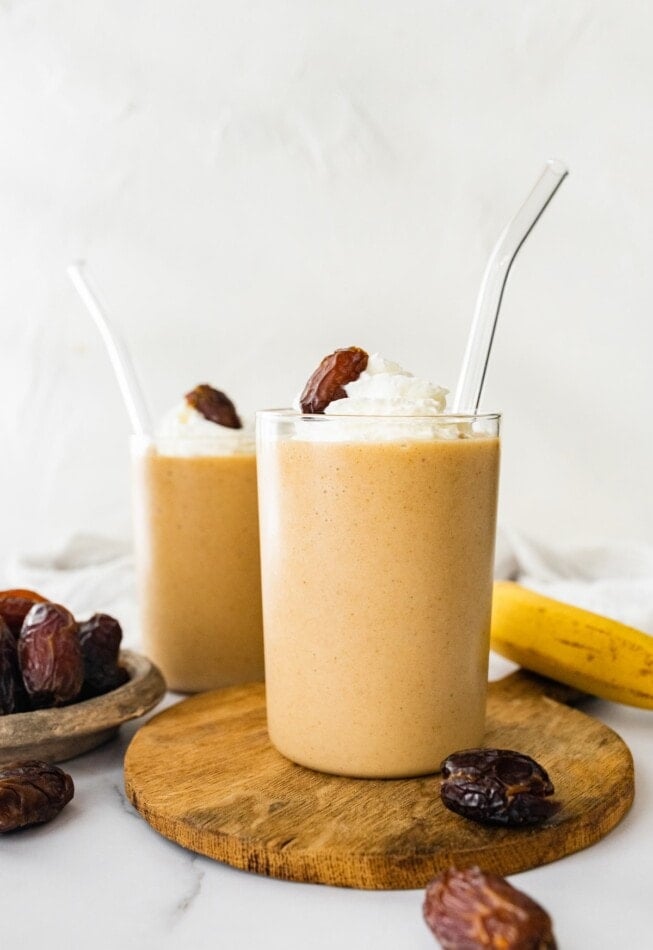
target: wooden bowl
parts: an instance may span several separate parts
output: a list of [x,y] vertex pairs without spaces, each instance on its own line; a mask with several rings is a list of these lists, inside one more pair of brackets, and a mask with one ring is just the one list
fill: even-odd
[[129,680],[122,686],[106,694],[68,706],[0,716],[0,764],[27,759],[39,759],[52,763],[67,760],[101,745],[116,734],[121,724],[142,715],[154,707],[162,698],[166,689],[165,681],[157,668],[145,657],[133,651],[123,650],[120,654],[120,663],[128,672]]

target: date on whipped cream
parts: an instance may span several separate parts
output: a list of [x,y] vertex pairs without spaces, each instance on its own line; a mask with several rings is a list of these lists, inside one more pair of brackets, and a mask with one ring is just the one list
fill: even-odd
[[304,414],[362,415],[438,415],[445,411],[448,390],[413,375],[394,362],[387,360],[377,353],[371,355],[357,346],[337,350],[325,357],[310,377],[293,407]]
[[226,427],[236,429],[242,428],[242,423],[236,411],[234,404],[225,393],[214,388],[207,384],[201,384],[185,395],[186,403],[197,411],[207,420]]

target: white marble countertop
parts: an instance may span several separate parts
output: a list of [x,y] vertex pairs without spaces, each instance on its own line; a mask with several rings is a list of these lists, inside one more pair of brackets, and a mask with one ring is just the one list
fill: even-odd
[[[73,947],[172,948],[243,950],[325,950],[331,948],[386,950],[431,948],[437,945],[421,918],[422,891],[368,892],[283,882],[241,872],[185,850],[162,838],[135,812],[124,796],[122,766],[124,752],[140,722],[123,727],[117,740],[64,765],[75,781],[75,798],[51,824],[5,836],[0,842],[1,945],[56,950]],[[637,787],[635,805],[622,823],[603,842],[563,860],[510,878],[512,882],[544,905],[552,915],[560,950],[612,950],[616,947],[643,948],[651,946],[650,884],[653,874],[653,713],[591,700],[584,709],[613,727],[628,743],[635,758]],[[159,709],[179,698],[169,695]]]

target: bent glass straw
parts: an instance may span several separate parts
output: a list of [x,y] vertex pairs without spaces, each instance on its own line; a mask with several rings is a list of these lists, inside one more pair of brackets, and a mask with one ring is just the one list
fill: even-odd
[[484,383],[493,340],[507,279],[516,256],[568,173],[566,166],[558,160],[548,160],[544,171],[524,203],[501,234],[487,263],[480,289],[452,409],[454,413],[475,412],[478,408]]
[[150,415],[128,351],[116,329],[110,322],[88,280],[88,276],[84,273],[85,264],[82,260],[68,266],[67,273],[89,314],[99,330],[106,348],[124,400],[134,433],[143,437],[151,434],[152,429]]

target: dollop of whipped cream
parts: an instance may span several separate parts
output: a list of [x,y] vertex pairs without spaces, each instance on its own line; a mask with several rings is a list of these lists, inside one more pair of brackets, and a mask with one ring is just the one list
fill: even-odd
[[161,455],[181,457],[252,454],[255,450],[255,440],[252,425],[246,425],[240,429],[229,428],[207,419],[197,410],[188,404],[186,400],[182,401],[165,415],[158,426],[155,440],[157,450]]
[[[326,415],[379,415],[424,416],[444,413],[448,390],[413,375],[398,364],[376,353],[369,356],[367,366],[357,379],[344,386],[347,397],[333,401],[325,409]],[[298,395],[292,407],[301,412]]]
[[359,378],[344,387],[347,394],[347,398],[332,402],[325,408],[325,414],[345,415],[434,415],[442,413],[445,409],[448,390],[415,376],[403,368],[397,363],[386,359],[376,352],[370,355],[366,369],[360,374]]

